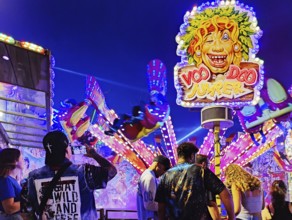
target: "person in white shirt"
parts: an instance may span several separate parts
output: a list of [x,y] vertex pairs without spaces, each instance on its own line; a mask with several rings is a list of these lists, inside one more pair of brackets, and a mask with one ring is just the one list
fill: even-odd
[[166,157],[162,155],[158,155],[160,156],[155,157],[152,164],[151,165],[148,169],[143,172],[138,182],[137,202],[138,218],[140,220],[150,220],[154,219],[154,220],[158,219],[157,210],[158,212],[158,203],[154,201],[157,187],[158,183],[158,178],[166,172],[170,167],[170,160]]

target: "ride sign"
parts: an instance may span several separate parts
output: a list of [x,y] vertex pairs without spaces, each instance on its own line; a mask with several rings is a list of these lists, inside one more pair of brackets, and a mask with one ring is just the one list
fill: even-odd
[[233,1],[219,1],[203,4],[199,7],[194,7],[192,12],[187,12],[184,18],[185,23],[181,26],[180,31],[176,38],[178,44],[177,53],[181,58],[181,62],[176,65],[174,75],[175,85],[177,92],[177,104],[187,107],[203,107],[212,104],[224,105],[231,107],[240,107],[250,104],[255,104],[259,101],[260,90],[263,85],[263,61],[256,57],[259,48],[258,44],[258,40],[261,36],[262,32],[257,25],[257,20],[254,12],[252,8]]

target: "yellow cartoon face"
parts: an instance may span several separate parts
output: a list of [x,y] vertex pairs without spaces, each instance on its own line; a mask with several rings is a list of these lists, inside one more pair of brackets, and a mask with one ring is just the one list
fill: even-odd
[[215,31],[211,32],[205,36],[204,41],[202,47],[202,58],[204,63],[211,71],[212,72],[216,74],[221,74],[226,72],[231,64],[232,64],[234,57],[234,51],[233,47],[234,43],[230,36],[230,31],[228,30],[225,30],[221,31]]

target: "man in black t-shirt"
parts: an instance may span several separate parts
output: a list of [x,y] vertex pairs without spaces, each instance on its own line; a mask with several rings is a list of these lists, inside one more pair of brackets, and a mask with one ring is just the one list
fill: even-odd
[[195,160],[195,155],[198,151],[198,147],[191,143],[186,142],[179,145],[177,149],[178,157],[178,164],[174,167],[168,170],[162,177],[157,189],[155,200],[158,202],[158,211],[159,219],[182,220],[202,220],[207,219],[208,214],[206,194],[206,190],[208,190],[215,194],[219,194],[221,200],[226,208],[230,220],[235,219],[232,199],[227,189],[220,179],[207,168],[205,170],[202,166],[194,164]]
[[[216,203],[216,195],[210,191],[206,190],[207,204],[208,210],[210,214],[208,218],[208,219],[215,220],[221,220],[221,218],[220,213],[218,207]],[[209,160],[207,155],[200,154],[196,154],[196,157],[195,162],[200,165],[204,168],[209,168]]]

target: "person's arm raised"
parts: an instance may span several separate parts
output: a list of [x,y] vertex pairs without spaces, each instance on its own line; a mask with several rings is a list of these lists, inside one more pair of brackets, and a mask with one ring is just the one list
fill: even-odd
[[101,167],[109,169],[108,170],[108,180],[110,180],[117,174],[117,170],[113,164],[103,157],[97,153],[95,149],[93,147],[86,145],[86,150],[87,154],[85,156],[92,158],[98,163]]

